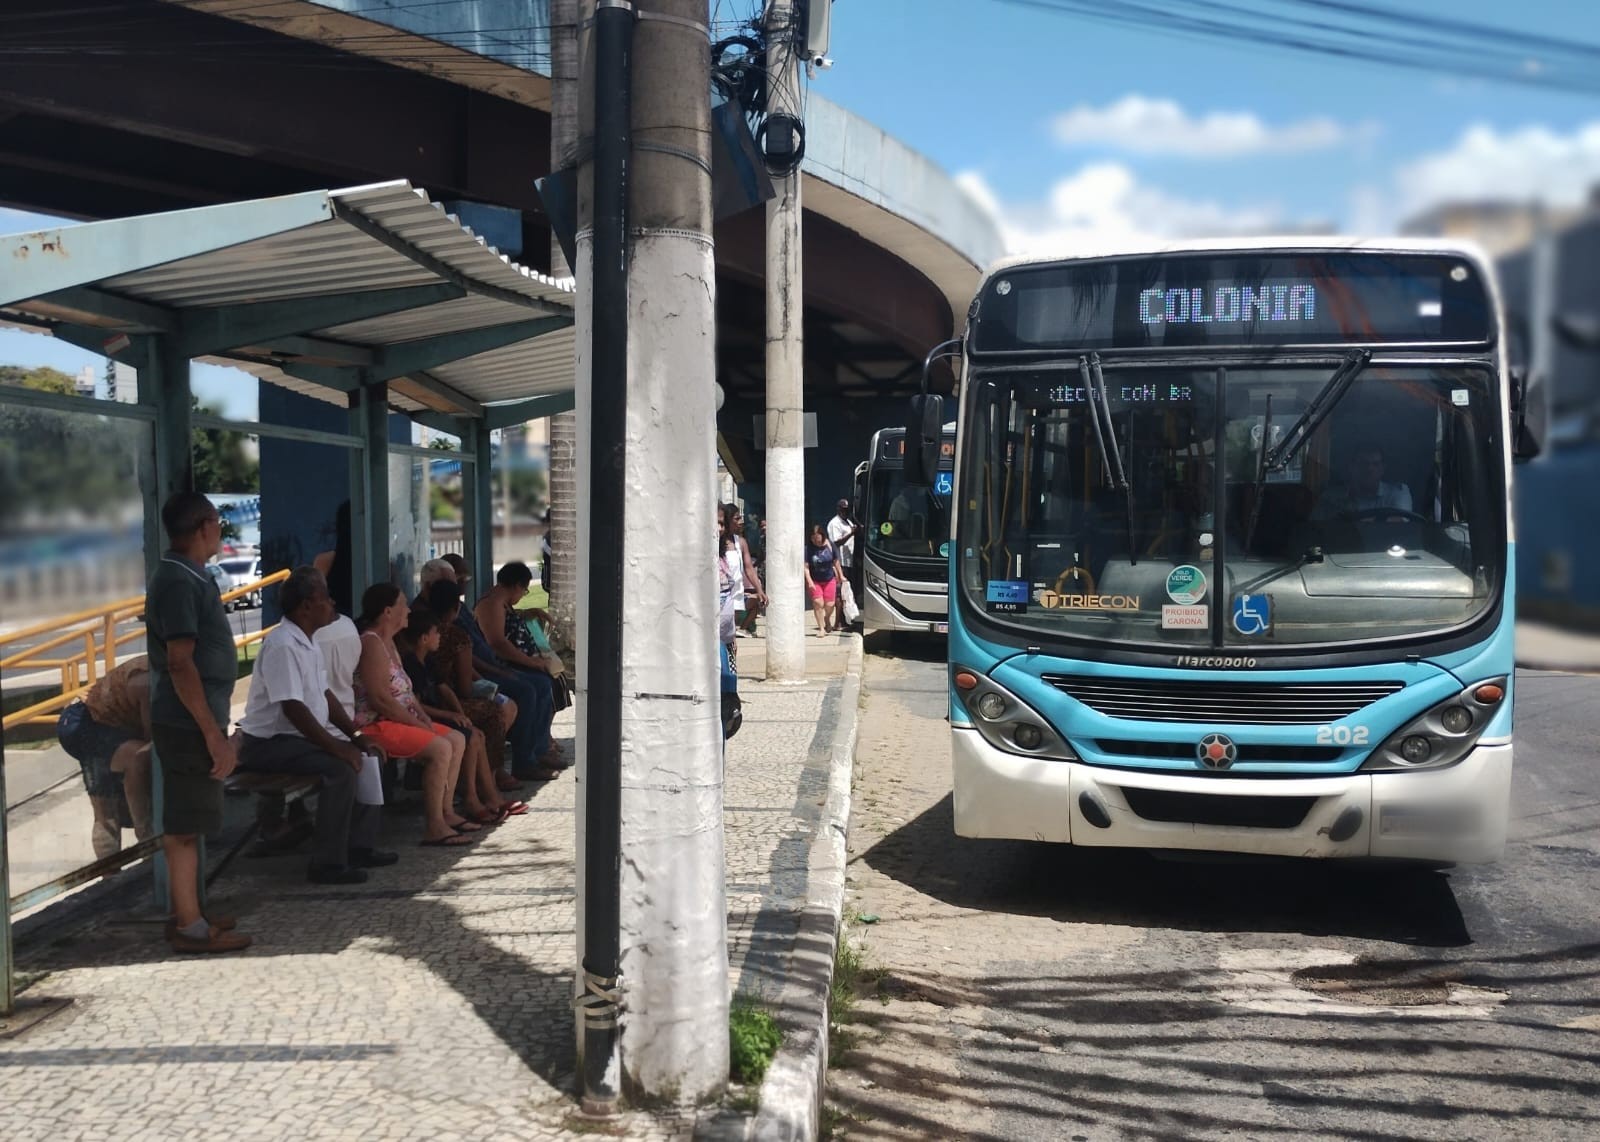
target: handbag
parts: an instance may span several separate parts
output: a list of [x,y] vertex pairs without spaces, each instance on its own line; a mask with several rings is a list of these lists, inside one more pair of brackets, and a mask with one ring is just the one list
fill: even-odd
[[564,674],[552,674],[552,695],[554,712],[559,712],[569,707],[572,703],[572,689],[569,681]]
[[845,622],[850,625],[854,623],[860,618],[860,609],[856,602],[851,584],[847,578],[841,577],[839,588]]

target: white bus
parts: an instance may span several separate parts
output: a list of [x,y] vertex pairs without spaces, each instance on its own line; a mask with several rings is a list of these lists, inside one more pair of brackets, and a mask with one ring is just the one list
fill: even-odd
[[864,634],[880,631],[946,633],[949,568],[949,513],[956,439],[954,424],[944,426],[938,462],[930,480],[920,485],[907,482],[905,468],[906,429],[889,427],[874,433],[869,459],[857,468],[857,519],[866,528],[862,537],[864,598],[861,605]]

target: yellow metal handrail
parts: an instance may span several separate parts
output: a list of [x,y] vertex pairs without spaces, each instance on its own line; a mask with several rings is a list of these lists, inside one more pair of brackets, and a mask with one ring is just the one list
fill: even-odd
[[[118,648],[142,636],[139,628],[118,632],[118,626],[142,617],[146,597],[139,595],[30,626],[14,632],[0,634],[0,651],[7,645],[59,631],[40,645],[0,657],[0,671],[17,672],[28,669],[60,669],[62,692],[6,715],[0,722],[5,731],[22,724],[49,724],[52,716],[97,682],[102,670],[107,674],[116,667]],[[222,594],[222,602],[228,603],[288,579],[289,570],[282,570]],[[235,638],[235,646],[241,649],[263,639],[272,627]],[[64,657],[44,657],[58,648],[81,642],[81,649]]]

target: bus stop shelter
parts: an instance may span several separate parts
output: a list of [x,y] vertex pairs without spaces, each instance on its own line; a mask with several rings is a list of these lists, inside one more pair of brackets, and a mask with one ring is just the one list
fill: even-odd
[[[175,491],[193,487],[193,429],[215,428],[339,447],[349,456],[350,544],[354,593],[390,577],[389,462],[391,451],[423,451],[394,441],[393,412],[461,440],[463,533],[478,582],[490,580],[492,532],[491,431],[573,408],[574,286],[513,263],[410,184],[402,181],[50,228],[0,237],[0,325],[33,328],[137,370],[139,399],[132,406],[5,385],[0,402],[66,413],[100,411],[147,424],[154,451],[144,503],[144,560],[150,571],[162,550],[158,507]],[[231,420],[193,411],[189,373],[194,359],[238,367],[267,382],[348,410],[346,432]],[[4,753],[0,752],[0,956],[6,1011],[11,1006],[9,906],[4,847]],[[92,865],[45,888],[61,892],[95,872]]]
[[[389,577],[387,476],[390,410],[460,439],[471,482],[464,500],[464,533],[477,579],[487,581],[490,555],[490,432],[573,408],[573,284],[531,271],[500,254],[419,190],[401,182],[313,192],[0,236],[0,323],[34,328],[139,370],[139,402],[133,411],[154,423],[154,502],[146,505],[146,560],[159,557],[159,503],[191,482],[191,430],[216,426],[283,437],[296,429],[194,415],[190,407],[189,362],[196,359],[239,367],[268,382],[348,408],[348,435],[298,430],[300,437],[351,448],[351,535],[356,590]],[[16,389],[3,394],[6,401],[82,409],[81,399]]]

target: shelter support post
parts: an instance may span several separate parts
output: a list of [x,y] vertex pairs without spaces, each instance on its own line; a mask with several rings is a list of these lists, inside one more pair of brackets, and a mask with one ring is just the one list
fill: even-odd
[[390,580],[389,446],[388,385],[380,382],[363,385],[351,398],[351,432],[363,441],[361,452],[351,460],[356,469],[352,482],[352,535],[354,575],[353,596],[357,603],[367,587]]
[[[487,591],[493,582],[493,480],[491,431],[481,418],[466,423],[463,428],[463,444],[473,459],[470,469],[470,485],[464,498],[464,534],[468,544],[468,561],[478,592]],[[468,597],[463,603],[470,606],[474,600]]]
[[8,846],[9,842],[8,815],[5,809],[5,757],[3,739],[0,739],[0,1006],[0,1017],[8,1017],[13,1013],[15,993],[14,983],[13,940],[10,903]]
[[[169,335],[152,335],[147,342],[146,366],[139,374],[139,401],[155,411],[155,505],[147,508],[145,558],[148,580],[167,545],[159,520],[160,507],[178,490],[194,490],[193,469],[193,420],[190,381],[190,361],[183,346]],[[164,852],[158,849],[152,862],[152,888],[155,906],[165,914],[170,908],[168,867]],[[163,809],[163,785],[158,754],[152,749],[152,824],[158,836],[164,832]],[[197,839],[200,868],[205,867],[204,837]]]

